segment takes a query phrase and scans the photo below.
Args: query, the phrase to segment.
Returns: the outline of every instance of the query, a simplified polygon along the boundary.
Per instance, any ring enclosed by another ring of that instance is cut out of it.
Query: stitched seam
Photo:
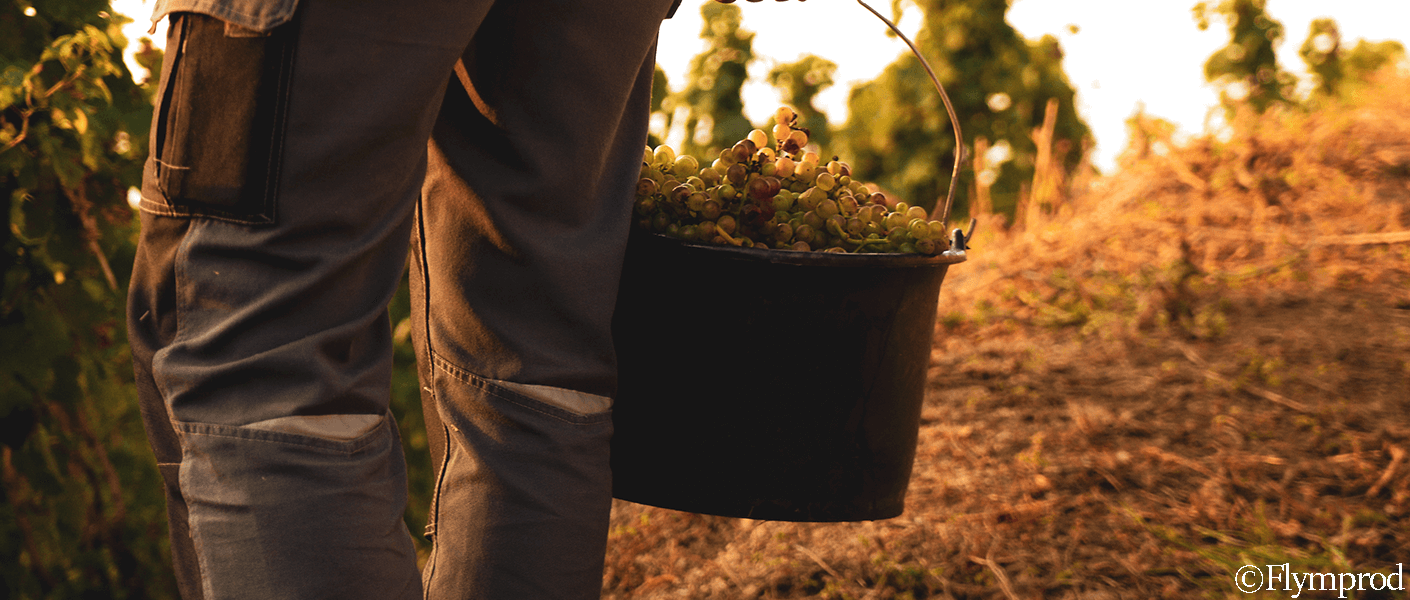
[[[300,36],[301,26],[297,21],[290,26],[294,30],[288,33],[289,39],[281,41],[284,55],[280,74],[277,111],[278,117],[272,132],[273,146],[270,151],[269,164],[266,171],[266,177],[264,199],[266,212],[271,222],[277,221],[279,182],[282,173],[283,159],[283,150],[286,142],[285,133],[292,95],[291,91],[297,46]]]
[[[174,424],[181,433],[276,444],[324,450],[342,454],[356,454],[366,449],[375,442],[378,431],[386,426],[385,422],[358,439],[346,442],[340,442],[310,438],[306,441],[287,436],[299,435],[279,432],[271,432],[264,430],[251,430],[260,432],[259,434],[241,435],[216,429],[230,426],[203,423],[179,422]]]
[[[438,473],[431,510],[430,521],[433,531],[437,529],[439,525],[439,511],[441,503],[441,495],[448,470],[452,449],[451,444],[452,442],[449,427],[443,424],[441,433],[445,439],[445,451],[438,469]]]
[[[182,206],[148,199],[144,197],[139,204],[140,209],[155,215],[177,218],[195,219],[206,219],[225,222],[239,225],[256,226],[273,224],[275,222],[266,215],[249,215],[241,216],[211,208],[204,208],[197,210]]]
[[[183,72],[182,68],[185,61],[184,48],[188,27],[187,19],[183,18],[172,24],[172,30],[168,36],[169,40],[173,35],[177,38],[177,45],[168,55],[169,65],[163,64],[159,93],[156,99],[156,112],[151,126],[150,153],[155,188],[164,196],[165,192],[167,173],[163,167],[166,163],[160,158],[167,156],[170,151],[169,139],[174,109],[174,95],[178,74]],[[146,176],[144,171],[143,187],[146,187]]]
[[[154,157],[154,162],[164,167],[169,169],[184,170],[191,170],[191,167],[181,166],[175,165]]]
[[[188,216],[175,211],[171,210],[169,206],[162,203],[150,200],[144,198],[139,204],[139,208],[151,214],[162,216],[177,217]]]
[[[367,444],[363,443],[351,448],[343,448],[330,446],[312,442],[304,442],[288,439],[270,439],[261,437],[237,435],[210,431],[196,431],[184,430],[183,434],[195,435],[273,444],[295,447],[329,451],[330,453],[349,455],[360,453],[367,448]]]
[[[436,353],[434,358],[447,373],[461,382],[472,386],[494,397],[523,406],[522,397],[518,394],[507,390],[493,389],[478,377],[466,370],[451,363]],[[558,416],[532,406],[525,407],[545,415]]]
[[[436,539],[440,537],[438,534],[440,517],[439,512],[445,479],[448,473],[448,467],[451,454],[453,450],[449,427],[442,424],[442,430],[445,437],[445,451],[439,471],[433,496],[429,519],[429,523],[432,533],[432,550],[425,566],[426,573],[423,579],[423,600],[430,598],[430,584],[435,580],[434,575],[438,560],[438,556]]]
[[[431,296],[430,283],[431,279],[425,234],[424,195],[419,193],[415,209],[416,226],[415,235],[415,253],[421,273],[421,293],[422,303],[421,318],[426,349],[426,357],[418,357],[418,360],[425,360],[427,365],[434,365],[434,358],[435,354],[432,348],[432,341],[430,319],[430,300]],[[434,385],[431,392],[434,398]],[[431,368],[432,378],[435,370]]]
[[[442,367],[449,375],[466,384],[476,387],[487,394],[525,409],[570,423],[584,425],[606,422],[611,419],[611,410],[589,415],[580,415],[542,402],[492,384],[491,382],[451,363],[441,355],[431,352],[436,365]]]

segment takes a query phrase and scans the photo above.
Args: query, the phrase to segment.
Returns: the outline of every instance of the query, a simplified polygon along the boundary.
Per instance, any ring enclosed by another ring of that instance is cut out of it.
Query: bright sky
[[[1126,139],[1125,121],[1143,104],[1147,113],[1175,122],[1187,135],[1204,131],[1206,119],[1217,102],[1217,92],[1204,84],[1202,70],[1205,59],[1228,41],[1227,28],[1218,22],[1202,33],[1197,28],[1191,12],[1196,0],[1014,0],[1007,19],[1023,35],[1033,41],[1045,34],[1056,35],[1065,51],[1064,67],[1078,92],[1079,111],[1093,130],[1097,142],[1095,164],[1110,173]],[[837,124],[846,118],[846,97],[852,85],[872,79],[899,55],[911,56],[903,41],[885,36],[886,26],[853,0],[766,1],[737,3],[744,15],[744,28],[756,32],[754,47],[758,59],[751,69],[752,82],[745,89],[746,114],[754,121],[764,123],[781,102],[777,92],[764,81],[772,65],[796,60],[805,54],[815,54],[838,63],[835,86],[819,95],[818,105]],[[1285,37],[1278,50],[1280,66],[1299,75],[1305,74],[1298,52],[1313,18],[1328,17],[1337,20],[1345,43],[1394,39],[1410,44],[1410,0],[1268,0],[1267,12],[1285,26]],[[675,87],[682,85],[692,57],[702,51],[700,6],[705,0],[685,0],[676,16],[663,24],[657,58]],[[137,19],[128,35],[132,41],[145,34],[152,0],[114,0],[114,9]],[[911,37],[919,26],[919,14],[913,8],[898,24]],[[889,0],[867,0],[889,17]],[[1077,25],[1078,33],[1069,33],[1068,25]],[[164,30],[152,37],[164,40]]]

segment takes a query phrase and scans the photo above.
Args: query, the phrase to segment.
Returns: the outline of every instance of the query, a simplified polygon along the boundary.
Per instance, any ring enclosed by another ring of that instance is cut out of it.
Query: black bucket
[[[634,233],[629,246],[614,326],[620,369],[612,453],[614,495],[623,500],[683,511],[752,519],[829,522],[885,519],[901,515],[912,468],[940,287],[949,265],[965,260],[963,255],[834,254],[691,245],[660,236]]]

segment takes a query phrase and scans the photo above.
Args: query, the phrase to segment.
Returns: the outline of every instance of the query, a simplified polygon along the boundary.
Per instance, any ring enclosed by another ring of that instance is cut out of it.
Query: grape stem
[[[860,253],[863,248],[870,244],[884,244],[889,243],[884,239],[877,239],[875,240],[863,238],[853,238],[849,236],[843,236],[845,241],[851,244],[855,244],[858,246],[851,253]]]
[[[881,20],[908,45],[927,73],[940,95],[946,109],[955,134],[956,142],[955,160],[947,196],[943,206],[943,213],[937,218],[934,208],[930,216],[931,220],[938,220],[947,224],[953,203],[958,177],[962,163],[968,160],[968,153],[963,141],[959,120],[948,95],[931,67],[914,43],[891,21],[863,0],[856,1]],[[942,208],[937,204],[936,209]]]
[[[726,240],[729,244],[736,246],[742,246],[742,242],[738,241],[734,238],[727,232],[722,229],[717,229],[716,232]]]

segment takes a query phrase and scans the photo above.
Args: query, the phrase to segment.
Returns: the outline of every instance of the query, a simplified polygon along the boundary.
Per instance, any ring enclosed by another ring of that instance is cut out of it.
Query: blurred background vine
[[[6,205],[3,233],[3,291],[0,295],[0,465],[0,575],[7,598],[174,598],[167,556],[162,487],[140,424],[124,327],[125,290],[135,245],[136,219],[125,197],[140,180],[150,118],[152,86],[135,83],[121,56],[126,43],[119,27],[129,20],[111,12],[106,0],[67,0],[34,6],[22,0],[0,6],[0,185]]]

